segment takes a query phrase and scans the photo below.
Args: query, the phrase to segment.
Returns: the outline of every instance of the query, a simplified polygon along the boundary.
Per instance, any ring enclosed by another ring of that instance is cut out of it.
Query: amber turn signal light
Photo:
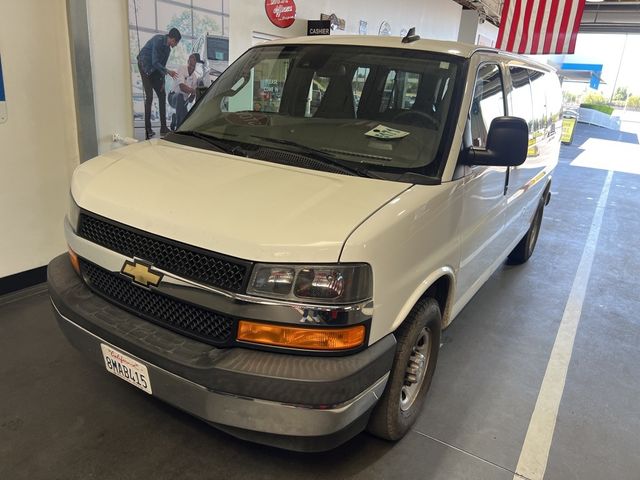
[[[80,275],[80,269],[79,260],[77,254],[70,248],[69,247],[68,251],[70,259],[71,265],[78,275]]]
[[[361,325],[338,329],[332,328],[308,328],[290,327],[242,320],[239,322],[237,340],[245,342],[282,347],[315,350],[339,350],[352,349],[361,345],[365,339],[365,327]]]

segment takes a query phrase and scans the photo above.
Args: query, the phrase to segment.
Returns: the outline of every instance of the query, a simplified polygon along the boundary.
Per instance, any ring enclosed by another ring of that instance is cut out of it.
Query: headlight
[[[271,298],[292,300],[312,303],[333,304],[342,304],[353,303],[371,298],[372,292],[372,275],[370,266],[366,264],[322,265],[286,265],[256,264],[253,272],[248,290],[249,294]]]
[[[74,200],[72,195],[70,193],[69,202],[69,210],[67,215],[70,223],[74,231],[77,232],[79,217],[80,213],[80,209]]]

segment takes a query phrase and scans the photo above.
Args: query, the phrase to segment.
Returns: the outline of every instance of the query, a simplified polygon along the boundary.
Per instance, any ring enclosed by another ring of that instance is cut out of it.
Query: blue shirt
[[[167,70],[165,67],[170,54],[171,49],[168,43],[168,35],[159,34],[152,37],[144,46],[139,53],[138,58],[142,66],[144,72],[147,76],[156,71],[166,74]]]

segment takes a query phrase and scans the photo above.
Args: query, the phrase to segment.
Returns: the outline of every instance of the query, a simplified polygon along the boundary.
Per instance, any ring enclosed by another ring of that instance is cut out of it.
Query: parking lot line
[[[564,389],[567,372],[571,358],[575,338],[581,314],[604,213],[614,171],[609,170],[604,183],[581,258],[566,305],[530,422],[519,458],[514,479],[519,480],[521,476],[534,480],[543,480],[557,419],[558,411]]]

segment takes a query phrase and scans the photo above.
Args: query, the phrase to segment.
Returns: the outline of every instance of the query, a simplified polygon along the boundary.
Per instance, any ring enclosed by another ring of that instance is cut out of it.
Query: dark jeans
[[[145,97],[145,101],[144,105],[145,111],[144,119],[145,123],[145,130],[147,134],[152,131],[151,124],[151,110],[154,90],[158,98],[161,129],[166,131],[166,95],[164,85],[164,74],[158,71],[154,71],[149,75],[144,74],[140,63],[138,63],[142,81]]]
[[[170,105],[176,110],[175,117],[175,126],[172,121],[172,129],[179,127],[188,113],[187,102],[183,95],[172,92],[170,92],[168,99]]]

